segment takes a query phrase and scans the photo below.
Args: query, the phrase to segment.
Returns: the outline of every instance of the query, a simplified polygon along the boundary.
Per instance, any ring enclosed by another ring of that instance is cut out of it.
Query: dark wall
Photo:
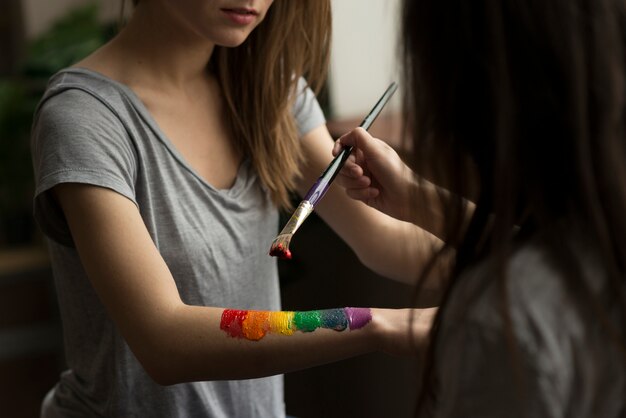
[[[415,397],[417,366],[414,360],[376,353],[285,375],[287,413],[300,418],[341,417],[379,418],[384,417],[400,418],[412,416]],[[302,310],[353,306],[376,307],[407,307],[411,304],[412,289],[408,286],[380,277],[362,266],[349,247],[313,213],[295,235],[290,247],[294,255],[293,260],[279,262],[282,286],[283,306],[284,310]]]

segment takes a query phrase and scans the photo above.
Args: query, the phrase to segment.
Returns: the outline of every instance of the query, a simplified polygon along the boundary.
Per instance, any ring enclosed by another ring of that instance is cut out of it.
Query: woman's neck
[[[197,83],[206,80],[207,73],[206,69],[214,48],[214,44],[194,32],[166,10],[149,6],[150,2],[141,2],[134,12],[129,22],[113,40],[77,65],[93,69],[132,87],[140,89],[157,89],[161,91],[187,91],[192,92]]]

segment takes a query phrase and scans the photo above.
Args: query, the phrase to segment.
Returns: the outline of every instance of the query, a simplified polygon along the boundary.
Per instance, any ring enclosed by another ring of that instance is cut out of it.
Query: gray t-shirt
[[[36,185],[34,212],[37,221],[47,236],[61,312],[68,369],[61,377],[44,409],[44,415],[71,417],[101,416],[116,417],[284,417],[282,376],[248,380],[187,383],[164,387],[153,382],[138,362],[111,320],[90,284],[79,258],[63,214],[48,192],[60,183],[84,183],[112,189],[135,203],[153,240],[172,273],[182,299],[186,304],[279,311],[280,305],[276,260],[267,255],[268,247],[278,230],[278,213],[248,160],[242,163],[233,186],[228,189],[216,189],[202,179],[189,165],[161,131],[145,107],[129,88],[104,76],[85,69],[67,69],[53,76],[36,114],[32,134],[32,148]],[[300,79],[294,113],[301,136],[326,121],[312,93]]]
[[[499,418],[531,417],[554,418],[626,417],[626,365],[623,354],[599,322],[597,315],[591,307],[577,302],[568,288],[568,280],[536,245],[528,245],[515,253],[508,268],[507,285],[512,327],[511,336],[516,350],[512,351],[507,341],[507,328],[500,312],[502,295],[495,281],[492,265],[488,262],[481,263],[466,273],[452,294],[442,320],[435,364],[436,390],[438,401],[433,416],[439,418]],[[606,276],[603,269],[581,245],[572,245],[580,266],[579,272],[602,303],[607,300]]]

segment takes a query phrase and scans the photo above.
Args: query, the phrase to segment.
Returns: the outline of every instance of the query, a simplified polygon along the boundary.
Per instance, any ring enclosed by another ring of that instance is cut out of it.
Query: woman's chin
[[[231,34],[222,37],[215,42],[215,44],[223,47],[232,48],[237,47],[241,45],[245,42],[249,35],[249,32],[244,32],[246,33]]]

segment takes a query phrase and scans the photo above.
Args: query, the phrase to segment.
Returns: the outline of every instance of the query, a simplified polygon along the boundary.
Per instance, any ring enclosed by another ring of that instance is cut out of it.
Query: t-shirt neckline
[[[250,163],[249,157],[245,157],[239,165],[235,179],[231,187],[227,188],[218,188],[214,186],[201,176],[188,162],[162,130],[152,115],[143,102],[133,90],[125,84],[109,77],[97,71],[84,67],[70,67],[60,71],[60,73],[75,73],[99,79],[113,86],[120,91],[128,98],[146,124],[148,125],[158,139],[166,148],[180,165],[191,174],[206,187],[215,192],[232,196],[236,195],[245,182],[244,178],[248,170]]]

